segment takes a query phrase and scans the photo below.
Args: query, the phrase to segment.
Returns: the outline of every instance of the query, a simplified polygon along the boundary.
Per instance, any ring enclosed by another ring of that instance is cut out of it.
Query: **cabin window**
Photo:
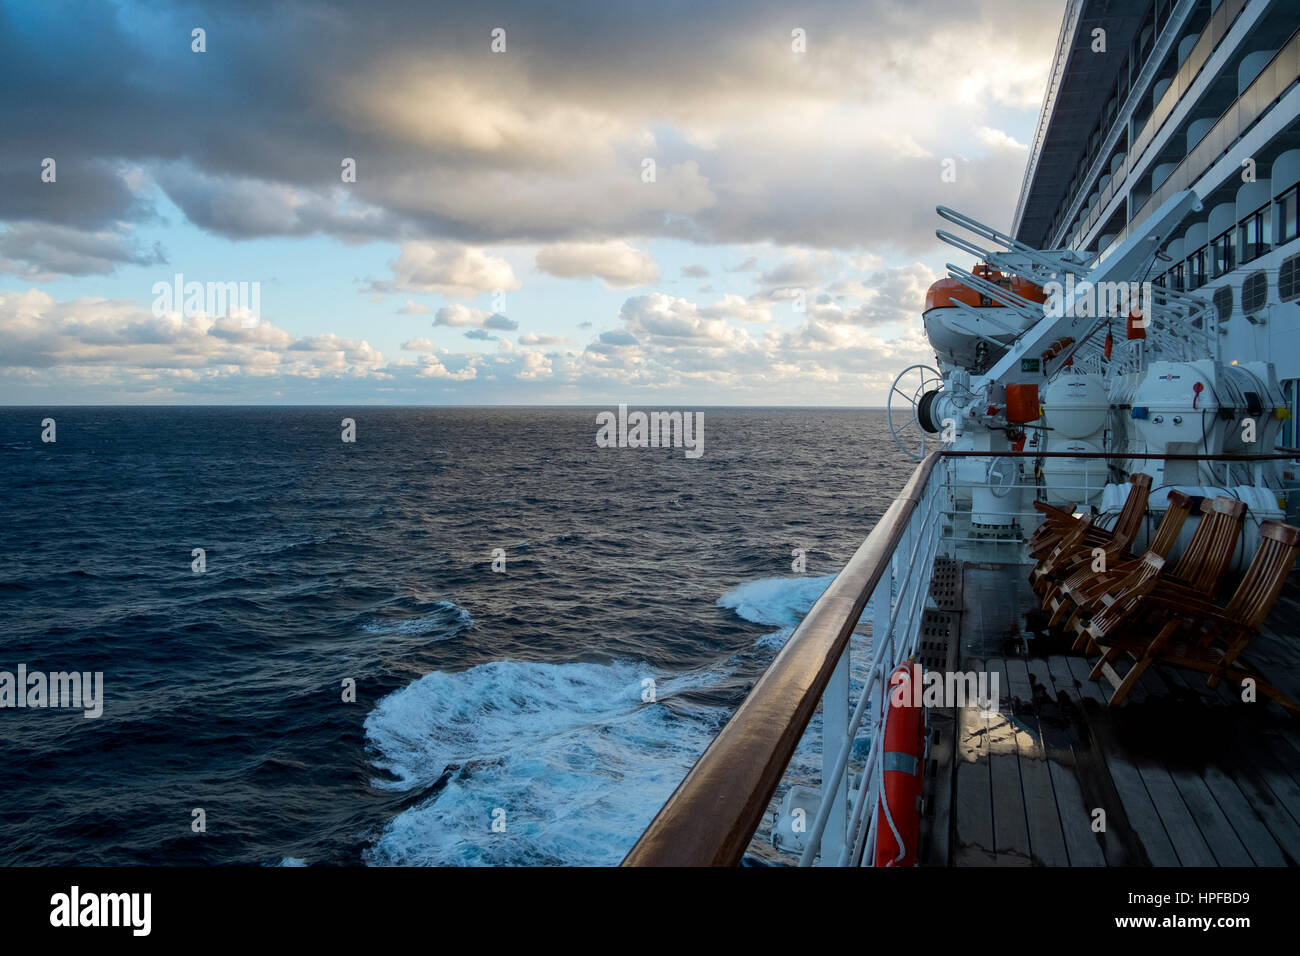
[[[1235,252],[1233,239],[1236,229],[1232,229],[1215,238],[1211,244],[1212,277],[1216,278],[1235,269]]]
[[[1239,262],[1244,264],[1266,253],[1271,245],[1269,206],[1264,206],[1249,216],[1240,224],[1238,246]]]
[[[1278,244],[1289,242],[1295,238],[1300,230],[1300,224],[1297,220],[1298,209],[1297,202],[1297,188],[1293,187],[1277,199],[1278,214]]]
[[[1168,274],[1169,276],[1169,288],[1178,291],[1184,291],[1184,265],[1180,262],[1172,267]]]
[[[1201,287],[1207,281],[1208,247],[1203,247],[1191,255],[1187,260],[1186,265],[1187,290],[1194,290]]]

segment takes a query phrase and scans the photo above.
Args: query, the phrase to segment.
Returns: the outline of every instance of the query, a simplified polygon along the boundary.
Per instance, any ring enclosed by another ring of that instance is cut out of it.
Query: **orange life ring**
[[[918,663],[910,662],[898,666],[891,675],[887,692],[881,759],[883,763],[883,781],[876,825],[875,866],[915,866],[917,862],[925,737],[924,708],[921,704],[922,670]]]

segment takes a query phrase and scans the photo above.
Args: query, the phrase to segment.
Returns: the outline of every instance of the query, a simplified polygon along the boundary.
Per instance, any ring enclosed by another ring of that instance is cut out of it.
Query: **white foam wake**
[[[433,604],[433,609],[423,614],[407,618],[391,617],[374,618],[363,623],[360,628],[367,633],[379,635],[435,635],[437,640],[445,640],[459,635],[474,625],[470,613],[451,602],[441,601]]]
[[[718,709],[687,705],[672,695],[690,687],[710,684],[720,676],[707,671],[660,680],[645,665],[495,661],[456,673],[433,672],[382,699],[364,722],[376,764],[396,779],[374,782],[376,786],[402,790],[431,785],[453,767],[444,785],[434,795],[391,819],[368,854],[368,863],[407,865],[546,864],[593,865],[617,863],[710,740],[725,716]],[[644,677],[657,679],[656,703],[642,702]],[[504,833],[492,830],[504,810]]]
[[[765,578],[743,583],[730,590],[717,600],[718,606],[734,610],[737,615],[751,622],[785,628],[793,628],[827,588],[835,575],[817,577]]]

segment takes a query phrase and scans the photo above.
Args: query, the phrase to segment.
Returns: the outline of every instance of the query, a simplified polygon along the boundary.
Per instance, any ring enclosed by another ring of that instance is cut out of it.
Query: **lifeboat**
[[[1016,311],[994,297],[951,278],[944,278],[932,284],[927,292],[923,317],[926,334],[941,363],[979,373],[984,371],[1001,357],[1017,335],[1031,325]],[[1022,277],[1003,273],[988,264],[974,266],[973,274],[1032,302],[1045,304],[1047,297],[1039,285]],[[980,316],[973,316],[959,309],[958,304],[980,312]]]

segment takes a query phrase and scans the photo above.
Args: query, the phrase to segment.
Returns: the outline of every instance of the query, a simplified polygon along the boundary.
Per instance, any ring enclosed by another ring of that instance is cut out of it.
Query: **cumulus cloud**
[[[517,322],[500,313],[492,313],[486,310],[467,306],[462,303],[453,303],[438,309],[433,324],[437,326],[460,327],[472,327],[480,329],[491,329],[503,331],[512,331],[518,328]]]
[[[35,288],[22,293],[0,293],[0,366],[13,368],[95,367],[126,377],[164,373],[202,378],[276,375],[294,377],[319,377],[323,375],[370,376],[384,364],[383,355],[363,340],[342,338],[330,333],[298,338],[266,321],[247,329],[238,318],[172,312],[159,316],[130,301],[93,298],[59,301]]]
[[[392,280],[375,280],[370,288],[379,293],[401,292],[438,293],[451,298],[472,298],[480,293],[519,288],[520,284],[508,262],[481,249],[414,240],[402,245],[399,257],[390,264],[393,274]]]
[[[0,383],[36,383],[63,397],[89,385],[123,395],[173,401],[215,396],[236,400],[264,400],[269,396],[297,395],[309,400],[323,380],[344,394],[372,394],[376,386],[394,400],[418,401],[432,395],[466,401],[555,400],[574,393],[642,394],[680,401],[689,396],[729,395],[764,403],[775,394],[803,396],[812,387],[817,400],[861,404],[880,402],[897,367],[931,357],[914,321],[897,334],[809,311],[795,328],[779,328],[770,323],[753,332],[725,318],[705,316],[705,306],[661,293],[630,297],[618,312],[618,327],[608,328],[582,349],[568,348],[535,334],[498,340],[496,353],[442,349],[428,338],[407,339],[400,347],[415,358],[389,361],[366,341],[328,333],[299,337],[267,320],[246,329],[237,320],[171,313],[159,316],[130,301],[87,298],[59,301],[38,290],[0,294]],[[370,392],[346,392],[365,383]],[[490,334],[471,325],[466,331]]]
[[[708,318],[732,318],[745,322],[769,322],[772,318],[771,308],[766,297],[758,294],[745,298],[733,293],[729,293],[710,305],[700,308],[700,314]]]
[[[609,288],[622,288],[651,284],[659,279],[659,268],[654,258],[644,251],[636,249],[623,240],[600,243],[565,243],[546,246],[539,250],[536,256],[536,267],[541,271],[555,276],[567,278],[600,278]]]
[[[565,344],[569,341],[567,337],[536,333],[523,333],[518,338],[519,344],[526,346],[552,346]]]
[[[790,256],[771,268],[762,271],[757,278],[763,286],[796,287],[815,285],[822,280],[835,265],[835,259],[832,253],[824,251],[795,250]]]

